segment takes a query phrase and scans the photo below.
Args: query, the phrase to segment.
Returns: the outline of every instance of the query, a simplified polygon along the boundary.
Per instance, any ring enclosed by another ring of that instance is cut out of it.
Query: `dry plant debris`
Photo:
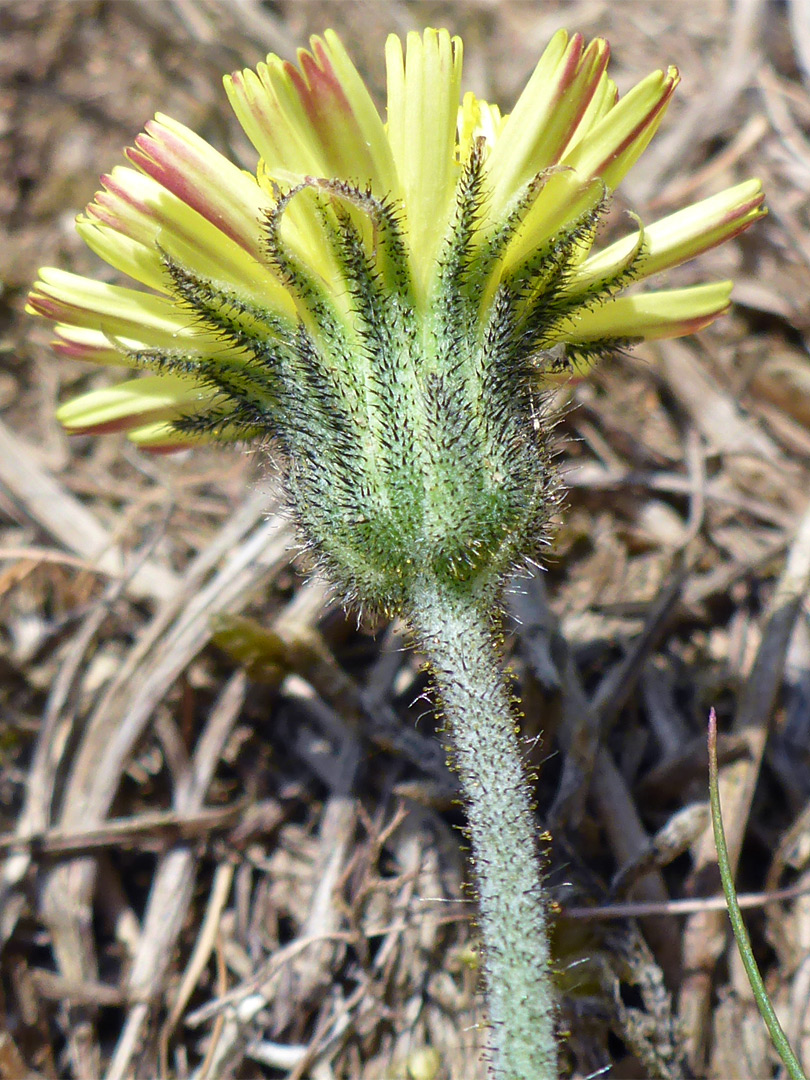
[[[108,377],[50,356],[45,331],[22,316],[24,292],[42,262],[88,273],[94,266],[72,231],[72,217],[154,110],[167,111],[246,164],[248,149],[227,110],[218,75],[274,51],[289,54],[311,34],[333,24],[378,89],[385,34],[444,24],[465,37],[468,76],[478,91],[508,103],[558,25],[609,37],[620,84],[673,61],[684,79],[667,124],[613,207],[658,216],[752,174],[762,177],[772,215],[737,244],[703,257],[700,274],[737,280],[735,312],[693,341],[649,346],[561,395],[560,437],[570,491],[546,573],[515,586],[509,652],[526,710],[525,732],[540,773],[537,820],[555,836],[549,879],[560,907],[556,944],[564,1006],[566,1075],[584,1078],[612,1065],[611,1076],[766,1078],[778,1072],[727,931],[707,824],[705,725],[710,705],[718,709],[725,822],[741,892],[751,896],[750,929],[778,1009],[793,1043],[810,1064],[810,464],[810,306],[810,36],[806,3],[741,0],[662,2],[343,2],[8,0],[0,5],[0,252],[3,368],[0,372],[0,974],[0,1077],[282,1077],[318,1080],[481,1080],[475,923],[466,896],[455,784],[439,749],[419,661],[395,628],[356,626],[305,573],[262,458],[204,450],[182,459],[144,458],[114,439],[66,442],[51,416],[57,398]]]

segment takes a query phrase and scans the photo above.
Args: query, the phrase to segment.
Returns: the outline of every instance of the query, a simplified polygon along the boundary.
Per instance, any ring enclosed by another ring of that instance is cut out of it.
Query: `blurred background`
[[[556,28],[610,39],[613,75],[623,93],[654,68],[677,63],[683,79],[659,134],[614,199],[607,230],[627,227],[629,209],[648,222],[750,176],[762,178],[771,214],[737,241],[669,275],[671,284],[734,277],[734,310],[694,340],[646,345],[557,392],[560,455],[569,490],[545,571],[510,590],[507,650],[521,693],[537,782],[538,828],[550,828],[549,887],[560,912],[555,940],[566,1076],[764,1078],[778,1071],[727,931],[707,823],[706,716],[716,708],[726,826],[757,955],[789,1036],[810,1062],[810,637],[806,599],[810,569],[810,288],[810,5],[806,0],[367,2],[164,0],[5,0],[0,6],[0,995],[0,1077],[310,1077],[314,1080],[483,1080],[484,1017],[454,778],[444,763],[420,661],[397,626],[365,625],[340,611],[300,557],[268,456],[233,447],[159,458],[138,453],[120,437],[66,439],[52,415],[65,396],[112,381],[117,374],[55,357],[47,325],[24,314],[25,295],[42,264],[116,280],[76,237],[73,220],[155,111],[175,117],[250,170],[256,158],[228,108],[220,76],[274,52],[289,58],[326,26],[338,31],[383,109],[385,36],[440,25],[464,37],[465,86],[509,109]]]

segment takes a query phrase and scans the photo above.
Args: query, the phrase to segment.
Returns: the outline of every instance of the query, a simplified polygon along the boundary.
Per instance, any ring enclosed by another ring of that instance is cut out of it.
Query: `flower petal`
[[[586,176],[600,176],[609,188],[615,189],[651,140],[662,119],[669,101],[679,81],[677,68],[671,67],[666,72],[660,71],[654,72],[631,90],[562,158],[562,162]]]
[[[615,83],[604,71],[596,89],[577,127],[569,140],[566,151],[570,152],[616,105],[618,101],[618,91]]]
[[[458,115],[457,130],[457,157],[460,162],[466,161],[469,157],[473,142],[477,138],[483,137],[490,153],[509,117],[503,116],[499,107],[476,97],[473,93],[468,91],[464,95]]]
[[[423,35],[410,31],[404,56],[401,41],[391,34],[386,43],[388,134],[404,200],[416,280],[424,286],[429,273],[435,266],[435,255],[444,236],[451,212],[458,167],[456,160],[456,133],[459,107],[462,60],[462,46],[459,38],[451,38],[447,31],[427,29]]]
[[[132,366],[127,352],[148,349],[186,350],[190,355],[225,354],[237,351],[221,341],[221,336],[204,330],[179,306],[165,297],[105,283],[52,268],[40,269],[40,277],[28,297],[27,310],[58,322],[56,350],[77,359]],[[127,339],[126,349],[120,339]]]
[[[242,247],[256,260],[262,259],[260,223],[272,204],[253,177],[241,170],[192,131],[166,116],[159,114],[145,125],[145,132],[136,138],[135,147],[127,150],[126,155],[131,162]]]
[[[136,445],[141,450],[157,454],[169,454],[179,452],[204,443],[212,441],[212,437],[200,434],[193,434],[179,431],[170,423],[163,421],[159,421],[130,429],[127,434],[128,440]],[[216,437],[217,442],[224,441],[219,433]]]
[[[727,281],[675,290],[667,290],[620,297],[593,308],[582,308],[567,319],[564,327],[555,336],[557,340],[571,344],[627,339],[644,339],[649,340],[684,336],[695,332],[710,324],[729,307],[732,282]]]
[[[492,186],[492,213],[496,215],[515,192],[535,174],[557,163],[584,116],[596,90],[600,86],[609,57],[609,47],[604,39],[594,39],[583,52],[583,37],[576,33],[569,42],[565,31],[559,31],[552,39],[498,138],[488,162],[488,171]]]
[[[160,293],[168,293],[168,281],[159,253],[154,245],[133,239],[116,228],[98,223],[81,214],[76,221],[76,232],[92,251],[112,267],[138,282]]]
[[[237,72],[224,80],[226,92],[240,122],[273,176],[280,170],[296,183],[306,176],[343,178],[360,186],[370,184],[379,197],[390,195],[396,186],[396,173],[383,123],[359,74],[336,35],[328,30],[323,39],[312,37],[311,52],[298,51],[299,68],[271,54],[257,70]]]
[[[241,427],[233,427],[226,424],[210,432],[189,432],[178,430],[171,422],[157,421],[134,428],[127,432],[127,438],[140,449],[151,453],[166,454],[174,453],[211,442],[224,443],[244,441],[246,437],[245,429]]]
[[[98,434],[131,429],[148,421],[166,420],[170,421],[209,405],[217,395],[216,391],[190,377],[169,375],[153,375],[125,381],[110,387],[86,393],[63,404],[57,411],[57,418],[70,434]]]
[[[648,277],[681,264],[739,234],[767,212],[763,207],[764,197],[759,180],[750,180],[730,188],[650,225],[644,229],[644,250],[634,268],[640,277]],[[576,293],[586,291],[596,281],[618,271],[624,261],[638,243],[639,233],[633,233],[585,261],[571,280],[571,292]]]
[[[543,185],[526,217],[520,230],[504,256],[504,268],[508,271],[513,270],[545,246],[554,243],[554,239],[565,227],[590,210],[595,210],[604,197],[604,186],[601,181],[584,178],[572,170],[561,168],[552,171]]]
[[[131,367],[131,360],[118,348],[111,344],[107,336],[101,331],[60,323],[54,327],[55,338],[49,343],[55,352],[70,359],[106,365]]]
[[[166,275],[161,263],[161,250],[177,258],[185,265],[194,267],[196,273],[225,285],[237,293],[288,317],[292,316],[293,306],[288,293],[270,270],[248,254],[241,246],[181,199],[150,177],[120,165],[102,179],[104,187],[88,207],[84,221],[89,225],[97,224],[114,232],[101,235],[103,257],[118,267],[120,258],[128,265],[132,264],[133,249],[131,243],[123,242],[118,253],[117,236],[122,236],[137,245],[135,250],[148,268],[149,285],[157,278],[166,292]],[[100,238],[89,229],[83,235],[91,246]]]
[[[165,297],[105,283],[50,267],[40,269],[40,277],[28,296],[28,310],[54,320],[69,322],[74,325],[103,330],[112,335],[122,334],[137,336],[134,332],[136,328],[144,328],[166,335],[175,335],[184,331],[189,334],[188,320],[172,301]]]
[[[323,42],[314,37],[311,41],[314,63],[308,61],[309,71],[304,68],[315,94],[315,85],[312,70],[317,69],[322,80],[326,80],[334,86],[334,100],[337,104],[337,111],[321,99],[322,119],[331,150],[344,158],[350,171],[342,173],[336,169],[328,174],[347,179],[354,179],[360,187],[368,183],[379,198],[396,195],[397,173],[384,124],[364,82],[335,32],[327,29]],[[341,126],[335,127],[333,119],[342,121]]]

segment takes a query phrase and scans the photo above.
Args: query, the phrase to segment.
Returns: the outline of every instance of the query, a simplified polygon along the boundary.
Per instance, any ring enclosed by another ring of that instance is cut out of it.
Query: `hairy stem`
[[[496,1080],[557,1080],[555,1004],[550,974],[547,916],[536,824],[517,729],[517,715],[500,662],[490,610],[473,595],[462,595],[424,586],[415,597],[410,621],[430,662],[444,714],[445,725],[467,805],[468,833],[478,898],[485,979],[491,1026],[492,1074]]]

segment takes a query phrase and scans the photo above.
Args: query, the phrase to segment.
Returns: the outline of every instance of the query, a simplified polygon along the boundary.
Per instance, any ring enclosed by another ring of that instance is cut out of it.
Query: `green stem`
[[[719,869],[732,929],[743,965],[759,1010],[770,1036],[773,1045],[784,1064],[790,1080],[806,1080],[801,1064],[792,1049],[773,1008],[758,967],[737,898],[733,872],[730,862],[723,823],[720,799],[717,751],[717,723],[715,711],[711,708],[708,739],[711,813]]]
[[[500,664],[490,608],[472,595],[464,596],[425,585],[415,597],[410,620],[431,665],[443,712],[455,767],[459,774],[466,803],[471,856],[477,887],[485,980],[491,1026],[492,1076],[498,1080],[558,1080],[555,1029],[555,1002],[550,973],[547,916],[536,822],[518,734],[516,709]]]

